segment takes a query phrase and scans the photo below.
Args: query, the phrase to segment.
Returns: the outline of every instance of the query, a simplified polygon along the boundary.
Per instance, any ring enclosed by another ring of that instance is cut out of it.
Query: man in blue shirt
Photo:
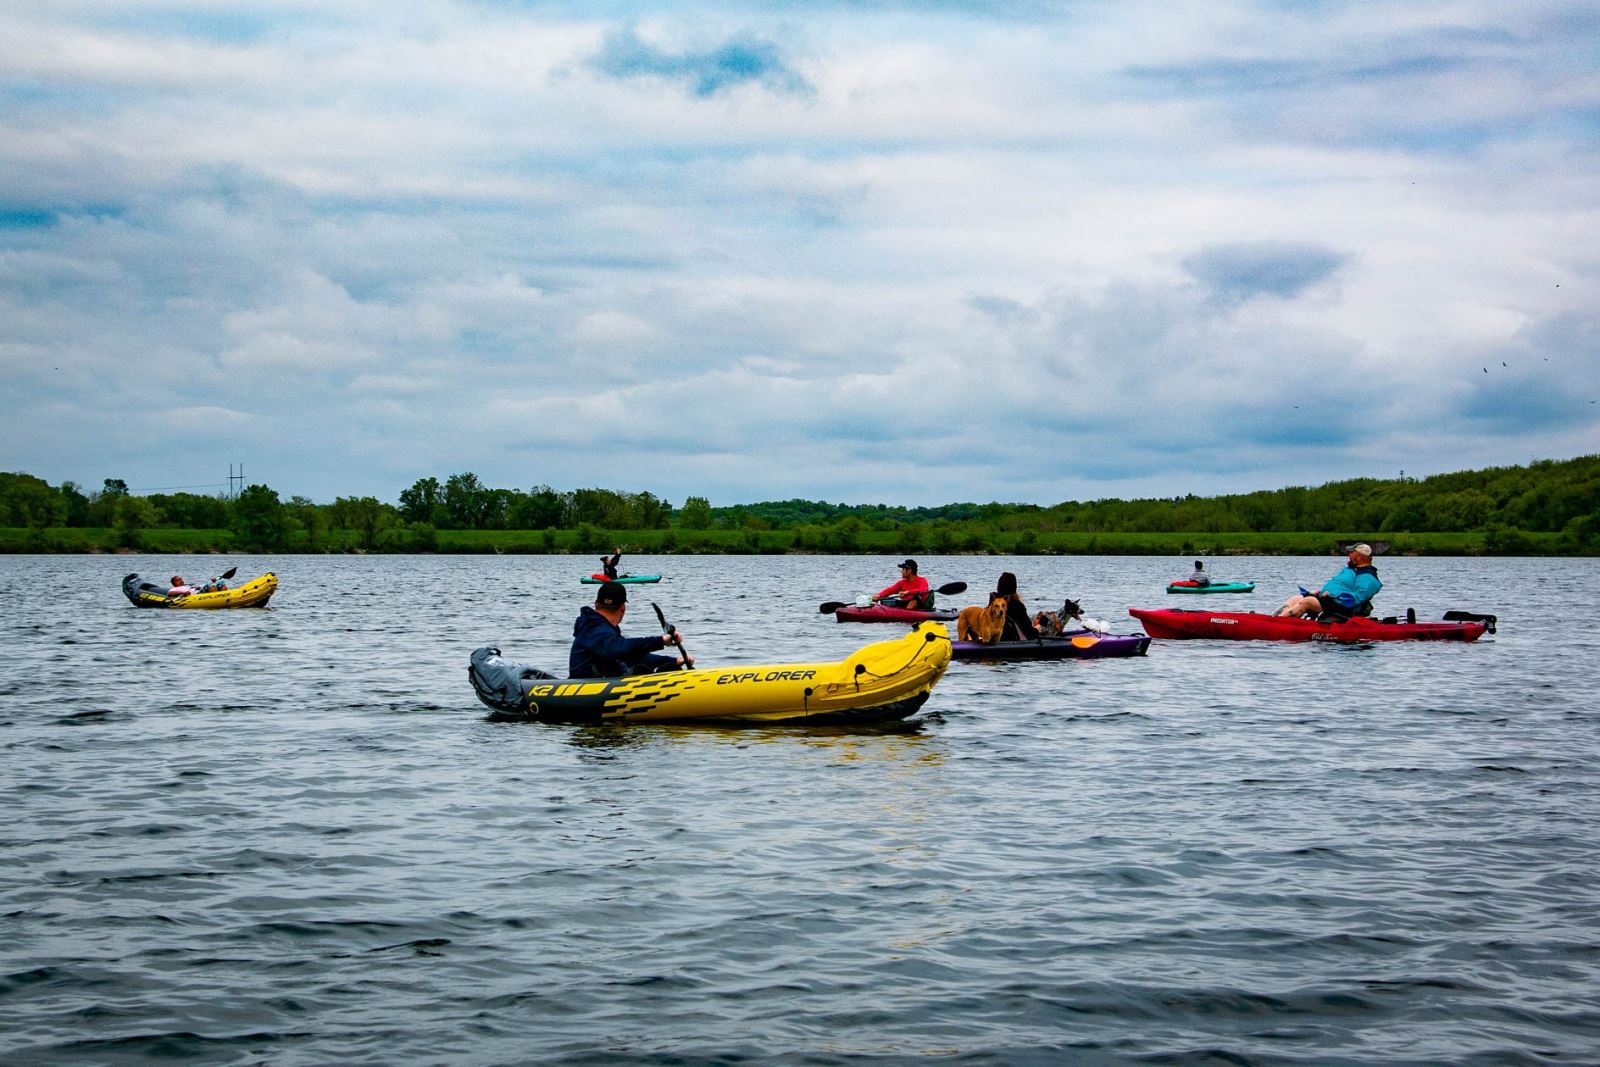
[[[627,607],[626,585],[608,580],[599,587],[593,607],[584,606],[574,624],[574,638],[569,657],[569,678],[605,678],[650,673],[693,665],[693,658],[686,655],[676,657],[653,655],[659,650],[674,644],[672,637],[666,634],[635,638],[625,638],[619,629]]]
[[[1369,545],[1362,543],[1356,545],[1350,550],[1346,567],[1326,583],[1323,589],[1315,594],[1291,595],[1275,613],[1279,616],[1303,617],[1309,615],[1325,613],[1344,618],[1364,613],[1365,607],[1383,586],[1372,563],[1372,551]]]

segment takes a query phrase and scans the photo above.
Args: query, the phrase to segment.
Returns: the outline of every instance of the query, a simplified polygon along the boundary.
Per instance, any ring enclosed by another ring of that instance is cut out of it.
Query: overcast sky
[[[1364,476],[1416,475],[1600,452],[1600,14],[1590,1],[1103,0],[541,3],[510,0],[54,0],[0,6],[0,468],[95,488],[113,476],[137,489],[226,489],[229,464],[288,496],[373,495],[390,502],[417,478],[471,471],[490,487],[605,487],[724,504],[794,497],[858,503],[1035,502],[1254,490]]]

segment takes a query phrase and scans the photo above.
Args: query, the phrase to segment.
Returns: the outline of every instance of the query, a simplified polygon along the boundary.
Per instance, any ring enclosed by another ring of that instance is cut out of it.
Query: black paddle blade
[[[220,580],[224,580],[231,579],[237,573],[237,567],[232,567],[220,576]]]
[[[841,608],[851,605],[854,602],[827,601],[820,604],[818,609],[820,613],[829,614],[836,612]]]
[[[940,595],[954,595],[965,591],[968,587],[967,583],[958,581],[939,586],[936,591]]]

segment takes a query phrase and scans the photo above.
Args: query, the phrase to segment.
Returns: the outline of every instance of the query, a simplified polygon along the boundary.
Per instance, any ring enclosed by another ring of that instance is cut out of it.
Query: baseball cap
[[[613,581],[607,581],[602,584],[597,592],[595,602],[599,606],[614,607],[625,603],[627,599],[626,588],[623,584]]]
[[[1351,554],[1359,554],[1370,558],[1373,554],[1371,546],[1366,543],[1358,543],[1350,549]]]
[[[898,566],[903,568],[908,567],[915,570],[917,569],[917,562],[911,559],[907,559],[898,564]]]

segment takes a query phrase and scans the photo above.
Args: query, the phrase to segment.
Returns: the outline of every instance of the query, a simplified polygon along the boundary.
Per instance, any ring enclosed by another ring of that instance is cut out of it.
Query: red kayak
[[[927,621],[954,621],[958,613],[953,610],[940,610],[926,611],[875,604],[868,607],[846,605],[838,607],[834,612],[837,622],[895,623],[917,623]]]
[[[1475,641],[1486,632],[1495,633],[1496,617],[1457,611],[1446,612],[1442,622],[1419,622],[1359,617],[1337,622],[1246,612],[1221,612],[1187,609],[1129,609],[1129,614],[1140,621],[1151,638],[1349,642],[1424,640]]]

